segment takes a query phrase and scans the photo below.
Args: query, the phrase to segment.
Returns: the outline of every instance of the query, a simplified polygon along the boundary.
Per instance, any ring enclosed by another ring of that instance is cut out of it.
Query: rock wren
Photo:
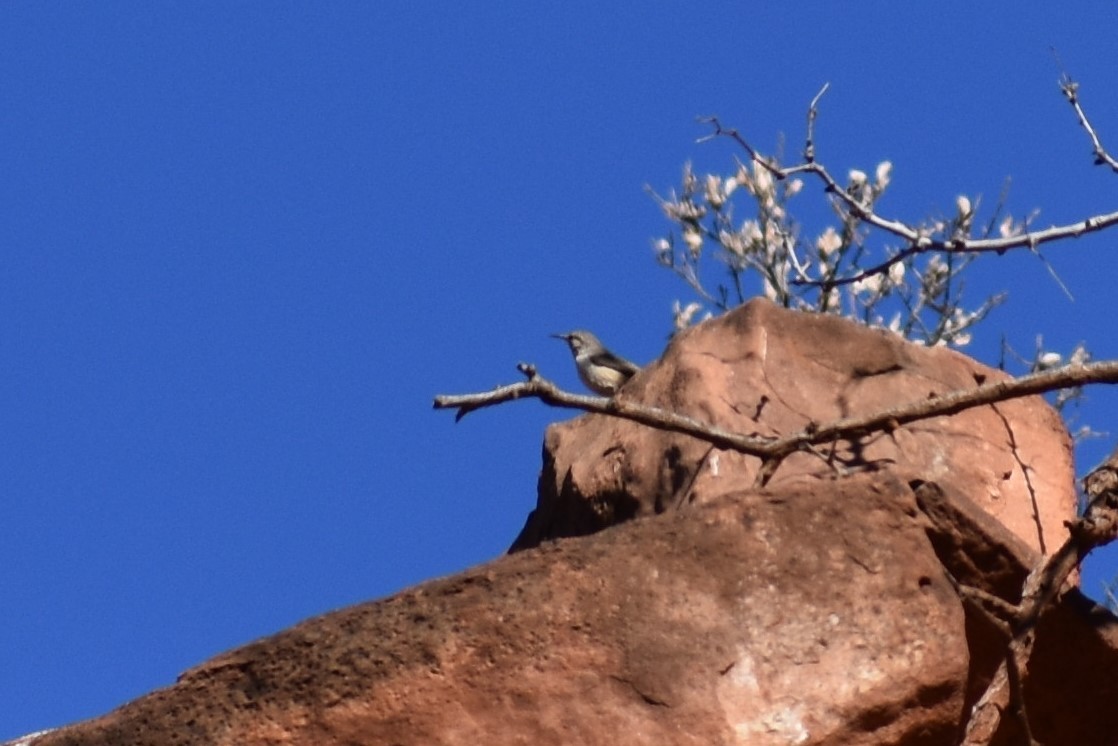
[[[593,333],[583,330],[577,330],[562,334],[554,334],[550,336],[567,341],[574,358],[580,380],[591,390],[602,396],[612,396],[639,370],[638,366],[610,352]]]

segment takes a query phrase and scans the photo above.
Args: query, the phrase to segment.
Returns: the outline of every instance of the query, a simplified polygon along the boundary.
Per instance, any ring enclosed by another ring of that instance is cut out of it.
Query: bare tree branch
[[[456,422],[473,410],[521,398],[536,398],[555,407],[578,409],[589,412],[614,416],[670,431],[693,436],[717,447],[763,458],[772,456],[769,444],[775,439],[756,436],[749,436],[722,429],[680,414],[659,408],[641,405],[629,400],[622,395],[611,398],[574,394],[562,390],[550,381],[539,375],[534,365],[521,363],[516,367],[527,377],[528,381],[498,387],[488,392],[459,395],[439,395],[434,398],[434,409],[457,409]]]
[[[989,230],[981,238],[970,238],[961,230],[946,238],[934,238],[931,231],[879,215],[870,204],[862,201],[856,192],[845,189],[824,166],[815,160],[814,128],[819,100],[827,89],[826,85],[812,100],[808,113],[808,133],[803,155],[804,162],[783,168],[763,156],[747,142],[737,129],[724,127],[718,117],[706,117],[699,119],[713,128],[712,134],[700,138],[700,142],[719,137],[730,138],[746,152],[751,160],[765,168],[775,179],[782,180],[798,174],[810,174],[822,182],[825,192],[837,199],[849,216],[902,239],[905,246],[887,260],[848,276],[817,279],[794,278],[791,284],[829,288],[851,284],[888,271],[891,266],[915,255],[932,252],[978,254],[1024,248],[1036,253],[1041,245],[1103,230],[1118,223],[1118,211],[1092,216],[1075,222],[1035,231],[1026,231],[1007,236],[991,237]],[[1109,155],[1079,103],[1078,85],[1065,75],[1061,79],[1061,88],[1091,140],[1096,163],[1108,165],[1118,173],[1118,161]]]
[[[1118,450],[1084,479],[1085,492],[1092,498],[1082,517],[1068,524],[1069,536],[1062,546],[1029,573],[1022,591],[1021,602],[1015,606],[995,602],[979,606],[985,613],[994,615],[1002,628],[1008,627],[1012,632],[1005,659],[976,705],[967,724],[964,746],[978,746],[990,743],[1002,711],[1009,708],[1015,711],[1028,744],[1036,744],[1029,729],[1021,685],[1022,676],[1027,672],[1035,638],[1035,628],[1043,611],[1057,598],[1071,574],[1091,551],[1118,538]],[[982,591],[971,588],[961,597],[970,600]]]
[[[1100,139],[1081,106],[1078,97],[1078,90],[1079,84],[1072,80],[1065,72],[1061,75],[1060,86],[1062,92],[1072,106],[1081,125],[1091,139],[1096,165],[1108,165],[1112,171],[1118,172],[1118,162],[1107,151],[1102,144]]]
[[[1096,383],[1118,383],[1118,361],[1104,361],[1080,365],[1066,366],[993,383],[978,382],[977,388],[930,395],[927,399],[898,406],[868,415],[846,418],[819,425],[810,425],[797,433],[775,438],[737,433],[670,411],[633,402],[622,393],[613,398],[585,396],[565,392],[538,374],[534,366],[521,363],[517,368],[528,377],[528,381],[499,387],[489,392],[460,395],[435,396],[434,409],[457,409],[456,421],[477,409],[520,398],[537,398],[553,406],[576,409],[619,417],[650,426],[695,437],[720,448],[758,457],[763,463],[758,479],[761,484],[767,483],[782,461],[793,453],[842,439],[852,439],[883,431],[888,432],[915,421],[955,414],[976,407],[1074,386]]]

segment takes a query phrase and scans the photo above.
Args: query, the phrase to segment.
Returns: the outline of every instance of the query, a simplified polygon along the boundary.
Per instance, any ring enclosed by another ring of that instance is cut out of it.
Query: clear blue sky
[[[565,349],[546,334],[574,327],[593,327],[617,350],[643,363],[659,354],[670,326],[670,304],[687,290],[653,262],[650,243],[667,225],[642,187],[672,188],[685,161],[728,171],[734,151],[727,143],[696,144],[695,115],[717,113],[769,150],[783,133],[798,152],[807,101],[829,80],[818,131],[819,157],[839,174],[892,159],[895,182],[881,209],[906,220],[950,212],[959,192],[994,202],[1006,177],[1013,177],[1011,205],[1019,214],[1039,206],[1044,226],[1118,208],[1118,177],[1092,166],[1088,144],[1059,93],[1049,45],[1058,47],[1102,133],[1118,148],[1118,82],[1112,38],[1099,32],[1098,4],[1026,2],[1009,8],[970,3],[664,3],[70,2],[9,0],[0,5],[0,363],[0,739],[102,713],[161,685],[214,654],[312,617],[501,555],[532,508],[544,426],[571,414],[524,402],[475,413],[456,426],[451,414],[431,411],[433,394],[473,391],[518,379],[514,363],[530,360],[561,382],[576,385]],[[1001,335],[1028,351],[1038,333],[1057,351],[1086,340],[1098,357],[1118,357],[1112,319],[1116,233],[1049,248],[1046,254],[1077,298],[1070,303],[1038,262],[1023,255],[983,260],[971,280],[974,294],[1009,289],[1010,301],[986,322],[970,352],[993,362]],[[1118,436],[1113,392],[1093,390],[1084,418],[1111,435],[1083,451],[1090,467]],[[1116,572],[1112,560],[1094,563],[1087,587]],[[810,186],[800,204],[820,199]]]

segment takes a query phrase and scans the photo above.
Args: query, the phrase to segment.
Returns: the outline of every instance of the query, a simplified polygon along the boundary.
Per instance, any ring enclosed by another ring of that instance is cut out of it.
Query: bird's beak
[[[554,333],[549,335],[550,337],[564,340],[565,341],[569,341],[570,334]]]

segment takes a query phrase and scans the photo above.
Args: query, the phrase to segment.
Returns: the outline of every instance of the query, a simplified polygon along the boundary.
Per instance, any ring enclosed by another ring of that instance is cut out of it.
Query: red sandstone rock
[[[224,655],[184,674],[178,683],[101,718],[34,741],[34,746],[89,744],[382,744],[866,744],[936,733],[945,744],[961,710],[968,661],[962,611],[926,537],[911,491],[901,483],[860,477],[841,481],[791,480],[779,491],[731,495],[693,510],[507,557],[447,580],[430,582],[392,598],[339,611]]]
[[[785,310],[759,298],[738,309],[677,335],[663,355],[634,378],[618,396],[678,412],[731,431],[768,436],[790,435],[811,424],[866,414],[1008,377],[952,350],[911,344],[886,331],[871,329],[836,317]],[[839,443],[839,463],[848,469],[886,468],[907,478],[939,482],[966,494],[1035,549],[1049,551],[1065,537],[1063,522],[1074,517],[1076,505],[1070,439],[1058,415],[1039,397],[1028,397],[915,423],[852,444]],[[549,427],[538,507],[512,548],[533,547],[543,539],[587,533],[627,519],[702,501],[751,487],[760,461],[755,458],[718,450],[691,437],[649,428],[594,414]],[[772,484],[804,474],[826,475],[833,471],[819,456],[803,452],[789,457],[776,473]]]
[[[1060,543],[1074,500],[1067,435],[1050,409],[1034,398],[908,426],[855,446],[840,444],[842,476],[811,454],[790,458],[764,491],[751,488],[757,460],[715,451],[694,440],[603,417],[582,417],[549,429],[539,504],[510,556],[386,599],[334,612],[225,654],[185,673],[177,683],[94,720],[26,740],[26,746],[446,744],[781,744],[934,746],[956,744],[967,713],[1002,658],[1005,643],[991,624],[961,604],[945,574],[1014,602],[1040,546]],[[1000,375],[950,351],[922,349],[836,319],[792,313],[758,302],[685,333],[620,394],[742,431],[775,434],[976,384]],[[1033,732],[1046,746],[1118,744],[1118,622],[1072,589],[1043,615],[1025,685]],[[1015,721],[1007,716],[990,737],[996,746],[1016,743]]]

